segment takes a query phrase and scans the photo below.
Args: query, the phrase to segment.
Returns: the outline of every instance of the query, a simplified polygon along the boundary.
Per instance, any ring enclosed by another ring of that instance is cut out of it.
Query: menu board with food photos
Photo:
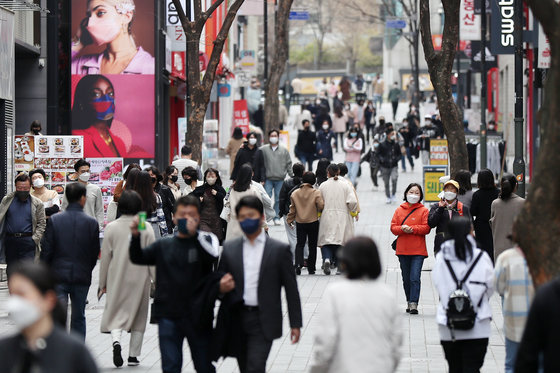
[[[34,153],[35,149],[34,144],[34,136],[23,135],[23,136],[17,134],[14,138],[14,148],[13,152],[14,162],[14,169],[17,173],[23,171],[30,171],[34,166]]]
[[[99,186],[102,192],[104,209],[106,214],[108,206],[112,199],[116,185],[123,179],[123,158],[88,158],[86,159],[90,164],[90,176],[89,183]]]
[[[64,193],[66,184],[77,181],[78,176],[74,169],[74,165],[78,159],[83,157],[83,136],[35,136],[35,151],[34,168],[42,168],[46,174],[45,186],[49,189],[55,190],[60,194]]]

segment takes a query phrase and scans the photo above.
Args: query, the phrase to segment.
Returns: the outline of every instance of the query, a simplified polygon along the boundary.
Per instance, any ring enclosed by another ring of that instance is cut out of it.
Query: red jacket
[[[428,256],[425,237],[429,233],[431,229],[428,223],[429,210],[421,203],[417,203],[411,206],[406,201],[397,208],[392,219],[391,226],[391,232],[398,236],[396,252],[396,255],[417,255]],[[402,231],[402,222],[405,218],[413,209],[417,209],[407,219],[404,224],[413,228],[413,234],[407,234]]]

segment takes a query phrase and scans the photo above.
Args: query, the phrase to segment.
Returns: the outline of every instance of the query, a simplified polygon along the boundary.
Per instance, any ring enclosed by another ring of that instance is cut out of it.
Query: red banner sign
[[[249,114],[246,100],[235,100],[234,103],[233,127],[233,128],[238,127],[242,129],[244,136],[250,131],[249,126],[250,122],[249,118]]]

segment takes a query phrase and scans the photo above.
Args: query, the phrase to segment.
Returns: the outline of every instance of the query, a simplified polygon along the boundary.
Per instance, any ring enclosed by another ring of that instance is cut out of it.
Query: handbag
[[[410,217],[412,213],[418,209],[419,209],[419,207],[414,209],[404,218],[404,219],[401,223],[401,227],[405,222],[409,217]],[[396,252],[397,245],[397,241],[399,237],[398,237],[392,242],[391,246],[394,252],[395,250]]]

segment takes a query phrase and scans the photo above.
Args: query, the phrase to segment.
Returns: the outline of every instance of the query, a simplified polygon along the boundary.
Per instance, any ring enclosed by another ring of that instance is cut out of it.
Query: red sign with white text
[[[250,123],[249,118],[249,114],[246,100],[235,100],[234,103],[233,127],[240,127],[243,132],[243,136],[250,132],[249,125]]]

